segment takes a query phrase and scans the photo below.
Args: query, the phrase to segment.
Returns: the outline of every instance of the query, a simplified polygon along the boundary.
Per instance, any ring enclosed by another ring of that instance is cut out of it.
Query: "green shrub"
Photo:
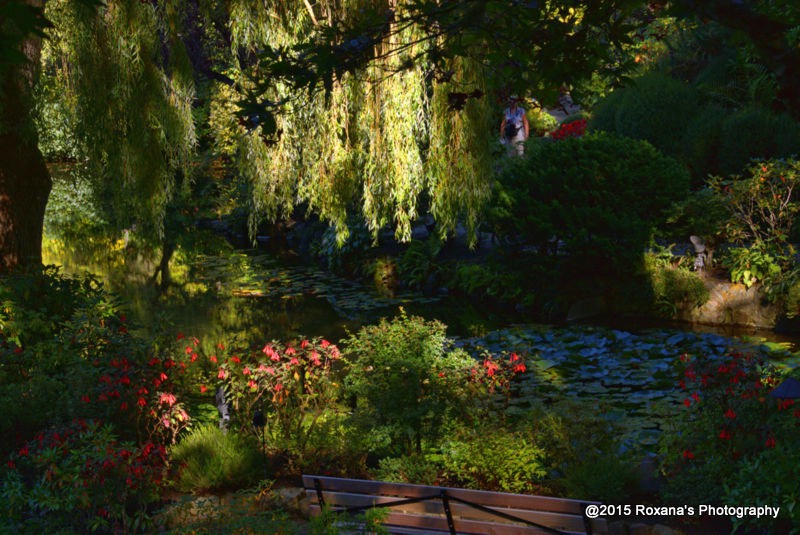
[[[535,144],[528,150],[525,158],[511,159],[500,172],[495,190],[495,224],[500,234],[522,237],[536,244],[546,244],[554,235],[563,240],[567,254],[598,270],[607,264],[618,270],[630,270],[651,238],[655,226],[662,222],[667,208],[687,193],[689,180],[687,172],[674,160],[660,154],[648,143],[604,133],[596,133],[577,138]]]
[[[401,314],[390,322],[383,318],[379,324],[365,327],[345,340],[343,354],[347,365],[346,392],[356,400],[355,422],[372,441],[371,449],[387,454],[408,454],[422,451],[422,440],[435,440],[440,436],[442,427],[449,419],[463,413],[475,393],[470,380],[470,371],[476,367],[476,361],[462,350],[453,349],[452,343],[445,335],[445,325],[437,321],[427,321],[418,317],[409,317],[401,309]]]
[[[611,97],[599,105],[590,123],[590,128],[604,130],[635,139],[648,141],[664,154],[675,157],[680,157],[684,135],[688,126],[699,110],[697,91],[692,86],[658,72],[651,72],[634,80],[630,86],[616,90]]]
[[[439,481],[439,476],[440,468],[438,464],[425,455],[414,454],[406,456],[380,459],[379,466],[375,473],[377,479],[395,482],[403,482],[416,484],[433,485]]]
[[[203,425],[194,429],[170,450],[170,457],[179,468],[176,485],[179,490],[186,492],[202,492],[246,487],[255,483],[263,473],[264,456],[259,452],[258,445],[254,438],[231,431],[225,432],[214,425]]]
[[[558,120],[541,108],[535,108],[527,111],[527,115],[529,123],[530,133],[531,137],[541,137],[557,128],[559,123]]]
[[[770,299],[781,301],[785,299],[797,276],[794,245],[790,241],[793,227],[800,209],[796,191],[800,182],[800,161],[774,159],[754,163],[747,167],[745,177],[736,176],[730,179],[715,177],[709,180],[710,187],[723,201],[730,215],[726,228],[726,235],[736,246],[728,250],[722,263],[729,269],[733,281],[742,283],[749,287],[757,282],[763,285]]]
[[[442,445],[441,460],[445,477],[455,485],[478,489],[519,493],[532,492],[540,487],[542,482],[548,474],[544,464],[545,452],[524,434],[498,427],[484,425],[473,428],[462,427],[450,438],[445,440]]]
[[[399,256],[397,264],[401,279],[407,283],[410,288],[422,289],[432,280],[436,280],[443,268],[437,261],[437,257],[441,251],[443,245],[441,239],[436,236],[432,236],[425,240],[415,240],[410,243],[408,248]]]
[[[800,125],[786,114],[777,114],[765,109],[751,107],[737,111],[725,119],[721,125],[721,131],[719,153],[719,173],[724,176],[742,173],[748,166],[751,159],[758,158],[764,159],[789,157],[800,153]]]
[[[725,199],[711,188],[706,187],[692,192],[685,198],[673,204],[670,208],[666,223],[661,230],[661,235],[680,243],[687,243],[692,235],[702,236],[705,241],[708,254],[713,254],[715,247],[725,239],[726,227],[730,218],[730,213]],[[713,260],[709,257],[709,263]]]
[[[687,165],[691,173],[693,185],[698,188],[703,186],[707,176],[721,173],[720,150],[722,133],[721,132],[722,124],[731,113],[722,107],[711,104],[703,107],[691,118],[685,130],[679,151],[679,160]]]
[[[625,441],[625,430],[621,422],[611,416],[600,416],[607,414],[605,406],[581,402],[562,401],[556,406],[545,408],[535,408],[519,426],[544,453],[543,462],[551,477],[548,486],[559,493],[570,497],[601,500],[613,503],[622,503],[637,490],[636,473],[637,450]]]
[[[479,264],[461,264],[456,269],[451,282],[453,288],[474,296],[494,298],[504,302],[518,302],[522,304],[529,304],[529,300],[534,297],[530,292],[526,292],[524,286],[526,275],[521,273],[507,272],[501,272],[494,266]]]
[[[674,317],[679,310],[689,309],[703,305],[709,299],[709,292],[702,279],[692,268],[692,264],[688,262],[684,265],[673,265],[671,252],[667,250],[663,258],[655,253],[649,253],[645,255],[645,268],[649,278],[653,294],[653,302],[658,312],[667,317]]]
[[[800,493],[795,475],[800,464],[800,453],[795,445],[782,444],[772,449],[767,450],[754,457],[743,462],[739,468],[725,484],[723,502],[729,504],[759,503],[781,505],[777,520],[769,516],[756,517],[747,515],[733,520],[734,529],[744,528],[755,531],[764,530],[773,533],[787,533],[800,531]]]
[[[563,478],[557,482],[559,486],[564,489],[566,496],[578,499],[600,500],[609,503],[628,503],[627,497],[633,496],[637,487],[637,469],[634,463],[629,459],[621,458],[613,452],[608,452],[601,456],[590,456],[576,460],[563,467]]]

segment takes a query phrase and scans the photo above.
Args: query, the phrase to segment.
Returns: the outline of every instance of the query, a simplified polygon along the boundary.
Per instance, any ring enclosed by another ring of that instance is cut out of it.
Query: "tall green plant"
[[[495,223],[500,233],[525,240],[544,247],[555,236],[563,241],[565,253],[576,259],[593,259],[612,269],[630,270],[650,239],[656,225],[661,223],[670,204],[684,196],[688,189],[689,177],[685,170],[673,159],[663,156],[648,143],[601,132],[560,141],[539,143],[530,148],[527,157],[510,161],[500,173],[495,191],[496,199]]]

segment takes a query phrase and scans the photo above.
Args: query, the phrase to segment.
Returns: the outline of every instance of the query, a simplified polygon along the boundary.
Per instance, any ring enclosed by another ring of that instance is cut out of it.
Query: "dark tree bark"
[[[28,62],[11,63],[0,66],[0,274],[5,274],[16,268],[41,264],[41,252],[44,214],[52,183],[43,157],[38,147],[38,141],[35,128],[32,122],[32,92],[37,77],[42,38],[28,35],[19,45]],[[42,6],[42,1],[28,0],[28,4],[38,7]]]

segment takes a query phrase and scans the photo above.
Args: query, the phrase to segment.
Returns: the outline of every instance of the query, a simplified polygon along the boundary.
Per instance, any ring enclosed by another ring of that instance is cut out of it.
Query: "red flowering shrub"
[[[37,435],[11,455],[1,470],[0,485],[0,532],[95,532],[134,532],[145,528],[149,522],[148,507],[158,499],[160,486],[165,467],[166,453],[164,447],[148,442],[137,446],[117,441],[109,426],[101,426],[98,422],[81,420]]]
[[[679,385],[685,396],[681,408],[682,414],[664,436],[664,469],[669,481],[665,496],[681,502],[696,500],[700,503],[718,503],[723,495],[722,490],[742,464],[783,443],[795,443],[800,437],[800,411],[793,409],[793,400],[774,399],[767,394],[779,383],[777,372],[757,356],[733,351],[722,359],[682,355],[676,364],[680,374]]]
[[[326,340],[318,339],[303,339],[285,344],[274,340],[259,350],[244,353],[226,354],[223,348],[219,354],[208,357],[208,361],[215,365],[214,374],[218,383],[224,385],[227,397],[242,430],[250,429],[255,410],[262,409],[267,420],[266,429],[274,443],[302,451],[313,427],[324,411],[335,404],[338,391],[332,377],[334,363],[340,358],[339,348]]]
[[[165,445],[174,444],[179,433],[189,425],[190,417],[177,395],[181,383],[179,377],[187,372],[187,362],[177,361],[169,357],[161,358],[141,352],[130,357],[122,355],[101,355],[91,361],[96,379],[96,384],[80,394],[80,402],[85,405],[83,414],[99,418],[129,432],[133,438],[152,441]]]
[[[555,140],[561,140],[570,137],[580,137],[585,133],[587,125],[587,119],[579,119],[566,123],[560,124],[557,129],[550,134],[550,137]]]

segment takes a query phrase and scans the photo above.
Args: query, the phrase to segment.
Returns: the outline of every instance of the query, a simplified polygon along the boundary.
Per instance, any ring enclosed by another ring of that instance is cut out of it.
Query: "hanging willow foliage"
[[[461,112],[447,108],[447,85],[434,89],[423,65],[408,63],[403,55],[385,53],[396,48],[399,42],[412,43],[422,36],[423,29],[410,25],[388,35],[397,42],[378,43],[373,52],[377,59],[363,73],[345,75],[336,81],[329,94],[291,94],[289,88],[278,83],[268,99],[290,102],[277,119],[280,140],[269,147],[260,140],[258,129],[238,128],[237,170],[253,184],[252,229],[263,218],[274,218],[289,214],[294,204],[303,203],[336,228],[340,242],[348,237],[347,213],[359,212],[375,237],[382,228],[393,225],[397,239],[410,240],[412,223],[420,216],[420,198],[429,197],[429,208],[435,216],[443,233],[453,230],[463,216],[470,230],[476,229],[480,208],[487,199],[491,170],[489,163],[490,108],[485,101],[473,101]],[[346,0],[311,4],[297,0],[290,11],[284,2],[261,3],[248,0],[234,0],[230,2],[232,42],[235,56],[241,56],[241,48],[255,50],[264,46],[291,46],[306,38],[320,20],[341,20],[360,8],[388,7],[385,1]],[[479,67],[462,62],[455,66],[467,78],[479,79]],[[248,88],[247,67],[241,65],[237,82],[241,88]],[[419,56],[412,46],[407,53]]]
[[[174,0],[150,4],[132,0],[110,0],[96,9],[71,0],[52,0],[47,3],[47,14],[56,29],[48,43],[67,82],[65,87],[73,93],[77,133],[83,141],[92,176],[100,179],[99,186],[120,226],[136,223],[147,233],[158,236],[162,235],[165,208],[181,176],[189,177],[196,140],[192,108],[194,93],[193,73],[183,46],[176,33],[180,25],[180,1]]]

